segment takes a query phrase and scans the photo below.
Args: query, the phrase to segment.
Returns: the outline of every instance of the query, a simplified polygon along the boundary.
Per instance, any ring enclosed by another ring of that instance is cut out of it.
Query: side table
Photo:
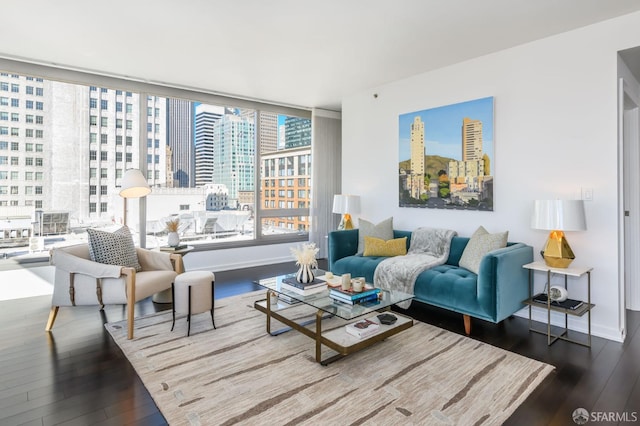
[[[172,303],[173,299],[171,293],[171,288],[163,291],[156,293],[152,296],[152,301],[155,303],[159,303],[163,304]],[[182,254],[180,255],[184,256],[195,249],[193,246],[187,246],[178,250],[170,249],[165,249],[164,247],[160,247],[160,251],[168,253]]]
[[[540,261],[523,265],[524,268],[529,270],[529,298],[522,302],[529,306],[529,330],[538,333],[547,335],[548,346],[559,339],[591,348],[591,310],[596,306],[591,301],[591,275],[592,267],[580,267],[558,268],[551,267]],[[579,278],[587,275],[587,301],[575,309],[570,309],[552,305],[550,298],[547,297],[547,302],[545,304],[534,301],[534,271],[546,272],[547,286],[551,287],[551,273],[559,274],[564,276],[564,286],[567,290],[568,276]],[[586,342],[574,340],[567,337],[568,329],[568,316],[571,315],[580,317],[587,314],[588,333]],[[547,308],[547,326],[546,331],[536,329],[532,327],[532,307]],[[563,313],[565,317],[565,322],[564,329],[560,334],[554,335],[551,331],[551,311]]]

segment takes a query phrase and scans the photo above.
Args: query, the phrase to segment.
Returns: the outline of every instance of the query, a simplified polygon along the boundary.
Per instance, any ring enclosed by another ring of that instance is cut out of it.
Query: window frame
[[[262,235],[262,220],[269,218],[302,216],[311,217],[311,207],[302,208],[264,209],[261,186],[260,122],[260,111],[307,119],[311,119],[311,109],[264,102],[248,99],[230,97],[212,91],[129,80],[118,76],[100,75],[87,72],[53,67],[44,65],[27,63],[0,57],[0,69],[13,73],[28,76],[36,76],[50,80],[87,86],[92,92],[96,88],[108,88],[126,92],[125,111],[129,113],[131,105],[128,101],[132,92],[139,93],[140,111],[146,111],[146,103],[148,95],[169,98],[173,98],[233,108],[248,108],[256,111],[255,120],[256,131],[254,169],[254,234],[251,240],[231,241],[197,244],[198,251],[277,244],[308,240],[311,230],[284,234]],[[146,156],[146,132],[147,115],[142,112],[138,127],[145,136],[140,138],[139,147],[138,164],[128,163],[127,167],[139,168],[146,176],[147,169]],[[141,246],[146,246],[146,227],[143,223],[140,230]],[[146,201],[143,197],[140,204],[140,214],[146,216]],[[42,110],[42,103],[37,102],[36,109]],[[99,127],[101,122],[94,124]],[[126,157],[131,155],[127,152]],[[311,175],[309,170],[309,180]]]

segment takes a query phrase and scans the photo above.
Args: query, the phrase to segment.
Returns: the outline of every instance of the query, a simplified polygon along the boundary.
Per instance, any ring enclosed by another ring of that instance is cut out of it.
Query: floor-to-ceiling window
[[[39,67],[39,73],[0,71],[0,257],[6,257],[45,250],[57,244],[73,243],[81,239],[87,227],[117,227],[125,221],[134,233],[143,232],[146,247],[166,245],[166,221],[179,218],[181,239],[201,249],[306,239],[309,228],[311,157],[311,122],[308,111],[108,78],[70,72],[63,80],[47,76],[48,69],[57,77],[63,71]],[[143,200],[129,200],[126,206],[119,194],[123,174],[132,167],[142,170],[153,191]]]

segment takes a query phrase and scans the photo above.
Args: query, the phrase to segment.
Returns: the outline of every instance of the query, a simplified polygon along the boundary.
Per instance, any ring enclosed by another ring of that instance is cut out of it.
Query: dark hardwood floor
[[[50,296],[35,297],[0,302],[0,425],[162,425],[166,422],[133,369],[104,328],[103,323],[125,319],[124,307],[108,306],[101,312],[95,307],[61,308],[52,334],[44,331],[50,305]],[[640,423],[640,312],[628,312],[628,340],[622,344],[594,337],[591,349],[561,341],[547,347],[545,336],[529,332],[527,319],[512,317],[498,325],[474,319],[472,338],[554,365],[556,369],[518,409],[505,424],[512,425],[573,425],[572,412],[580,407],[593,411],[626,415],[629,420],[634,413]],[[289,263],[216,273],[216,299],[258,289],[251,280],[291,271],[294,265]],[[433,324],[456,333],[464,334],[461,315],[415,303],[407,312],[416,319]],[[157,305],[148,299],[136,304],[136,315],[167,309],[171,305]],[[615,421],[601,424],[627,424],[619,418]],[[474,362],[471,353],[469,358],[459,362]],[[585,337],[576,333],[577,338]]]

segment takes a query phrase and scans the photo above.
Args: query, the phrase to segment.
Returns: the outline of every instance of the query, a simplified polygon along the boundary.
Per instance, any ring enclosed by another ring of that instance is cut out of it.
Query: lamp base
[[[556,268],[567,268],[575,258],[575,256],[562,231],[552,231],[550,234],[543,251],[543,258],[548,266]]]
[[[350,214],[346,213],[347,214],[344,214],[338,227],[338,230],[349,230],[354,228],[353,225],[352,219]]]

